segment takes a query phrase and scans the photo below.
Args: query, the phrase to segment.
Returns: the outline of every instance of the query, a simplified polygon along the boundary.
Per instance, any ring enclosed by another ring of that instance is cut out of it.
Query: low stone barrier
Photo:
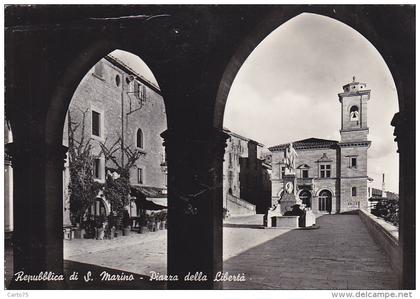
[[[368,231],[373,238],[385,252],[389,259],[391,264],[392,269],[398,274],[399,278],[401,278],[402,270],[402,257],[398,239],[398,228],[378,217],[367,212],[363,210],[359,210],[358,213],[362,222],[363,222]]]
[[[227,207],[226,207],[229,211],[230,216],[244,216],[255,215],[256,213],[256,206],[246,201],[236,197],[229,194],[226,195],[227,201]]]

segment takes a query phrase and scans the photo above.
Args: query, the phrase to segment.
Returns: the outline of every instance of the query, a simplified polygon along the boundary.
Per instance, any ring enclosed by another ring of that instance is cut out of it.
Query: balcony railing
[[[300,186],[308,186],[313,187],[314,183],[314,178],[297,178],[297,185]]]

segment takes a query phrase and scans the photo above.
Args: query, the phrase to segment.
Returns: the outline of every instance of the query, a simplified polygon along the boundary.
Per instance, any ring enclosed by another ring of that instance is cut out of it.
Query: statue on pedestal
[[[294,173],[295,173],[296,163],[296,159],[298,156],[297,152],[296,151],[293,147],[293,145],[291,142],[286,150],[285,155],[286,169],[287,169],[289,174]]]

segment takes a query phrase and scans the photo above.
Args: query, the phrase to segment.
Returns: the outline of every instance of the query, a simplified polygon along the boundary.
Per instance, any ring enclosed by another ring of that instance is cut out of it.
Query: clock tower
[[[340,182],[340,204],[339,202],[340,212],[356,209],[367,209],[367,151],[370,145],[368,138],[369,129],[367,124],[368,112],[368,102],[370,98],[370,91],[367,87],[366,83],[357,82],[355,76],[351,82],[343,86],[343,92],[338,94],[339,100],[341,104],[341,140],[338,144],[339,148],[340,162],[339,178]]]

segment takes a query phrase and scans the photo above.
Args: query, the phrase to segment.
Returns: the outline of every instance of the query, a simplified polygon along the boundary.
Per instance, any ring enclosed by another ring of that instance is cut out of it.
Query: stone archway
[[[7,148],[13,159],[15,191],[14,195],[16,247],[15,254],[15,270],[36,274],[47,269],[59,273],[63,270],[61,232],[62,212],[62,182],[61,175],[66,149],[61,146],[62,129],[66,110],[78,81],[93,63],[115,48],[126,50],[140,55],[155,73],[167,103],[168,130],[163,136],[167,145],[169,180],[168,187],[169,217],[174,225],[168,231],[168,270],[183,273],[202,271],[211,276],[222,269],[222,217],[221,166],[226,136],[222,132],[223,113],[229,89],[237,72],[249,53],[273,30],[291,18],[307,11],[331,17],[347,24],[365,36],[380,52],[390,69],[397,87],[400,111],[393,120],[400,154],[400,183],[401,211],[400,238],[404,254],[402,287],[414,289],[415,241],[414,216],[415,172],[411,162],[415,160],[414,109],[415,90],[414,79],[414,12],[404,7],[336,6],[238,6],[234,7],[212,6],[128,6],[42,7],[7,7],[5,12],[6,106],[7,117],[11,122],[15,140]],[[169,286],[180,288],[218,288],[220,284],[210,280],[204,283],[180,283]],[[40,288],[52,288],[52,284],[44,283]],[[37,219],[32,218],[30,213],[36,213]],[[51,18],[45,19],[45,10]],[[115,45],[110,40],[121,41]],[[129,19],[123,16],[138,16]]]
[[[328,190],[324,189],[320,191],[318,197],[318,211],[331,213],[332,209],[332,193]]]
[[[398,52],[394,45],[390,47],[388,42],[383,41],[382,36],[388,36],[387,32],[376,26],[369,26],[370,21],[360,14],[356,19],[344,12],[338,13],[335,9],[331,11],[325,10],[321,7],[314,7],[303,10],[275,11],[266,17],[255,29],[251,34],[246,37],[231,58],[223,74],[217,95],[213,121],[215,127],[222,127],[225,106],[229,92],[237,73],[246,59],[262,40],[274,30],[292,18],[298,16],[302,13],[308,12],[333,18],[349,26],[364,36],[378,51],[391,71],[398,93],[398,101],[400,112],[396,113],[390,124],[395,127],[395,139],[398,143],[400,157],[400,196],[408,195],[405,201],[400,203],[402,214],[406,215],[406,219],[400,219],[399,234],[404,237],[400,240],[404,262],[404,270],[400,275],[401,285],[406,288],[414,288],[414,275],[415,271],[413,266],[415,241],[414,211],[409,209],[414,207],[414,196],[415,190],[412,179],[406,176],[414,174],[414,168],[410,166],[407,159],[414,159],[414,135],[409,135],[401,131],[402,127],[409,128],[409,124],[413,125],[415,116],[412,111],[408,110],[413,104],[409,97],[414,97],[414,89],[413,80],[409,80],[409,73],[414,74],[414,70],[406,59],[405,66],[410,69],[404,71],[402,66],[397,66],[395,58],[392,53]],[[326,191],[330,194],[326,198],[329,212],[331,213],[333,192]],[[413,53],[413,43],[411,38],[410,47],[410,53]],[[410,82],[409,87],[404,83],[407,78]]]

